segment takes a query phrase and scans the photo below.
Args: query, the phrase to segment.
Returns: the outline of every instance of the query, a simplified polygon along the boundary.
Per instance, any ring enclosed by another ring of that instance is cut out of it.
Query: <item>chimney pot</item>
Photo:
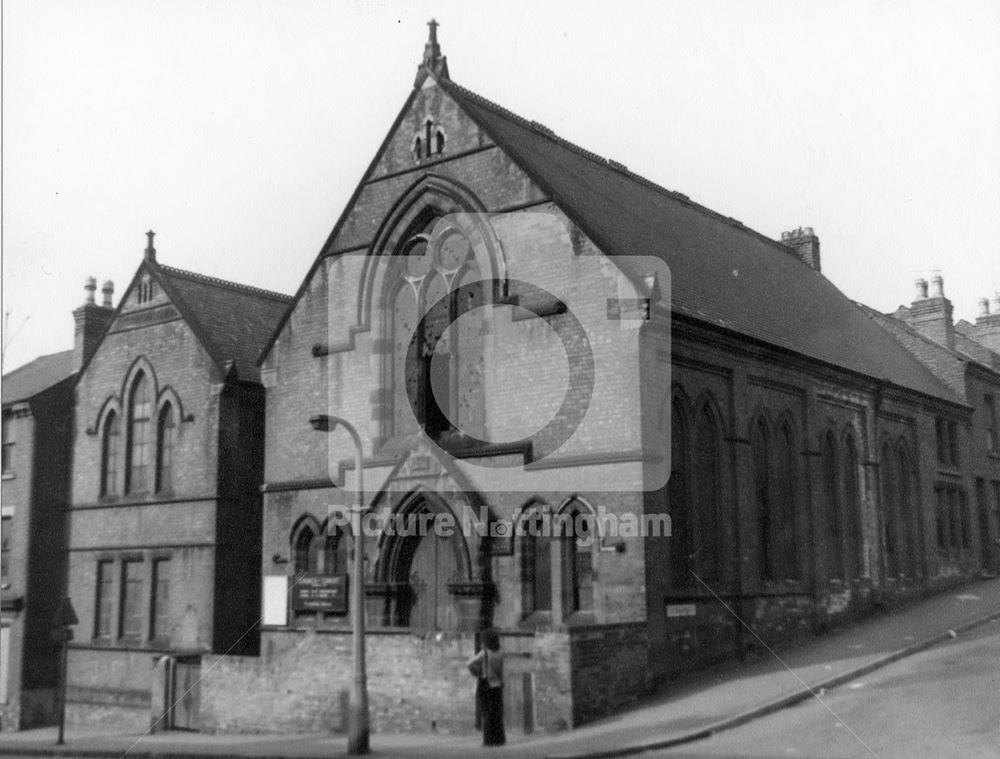
[[[990,314],[990,310],[989,299],[984,297],[979,299],[979,316],[987,316]]]
[[[1000,292],[995,294],[993,301],[993,306],[995,313],[1000,313]]]
[[[103,284],[102,289],[103,301],[102,306],[109,309],[113,307],[112,303],[114,291],[114,285],[112,280],[106,280]]]
[[[84,290],[85,288],[85,303],[91,304],[95,302],[96,282],[96,278],[90,276],[85,281]]]
[[[931,279],[931,283],[933,288],[932,293],[932,297],[942,298],[944,297],[943,278],[940,272],[935,272]]]
[[[915,300],[922,300],[928,298],[928,281],[922,278],[917,278],[914,283],[915,287]]]
[[[804,227],[804,232],[806,236],[814,236],[813,228],[811,227]]]

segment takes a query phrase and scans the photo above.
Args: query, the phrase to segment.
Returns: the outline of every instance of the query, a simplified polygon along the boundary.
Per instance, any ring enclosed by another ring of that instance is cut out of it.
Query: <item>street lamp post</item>
[[[365,656],[366,652],[365,633],[362,516],[364,509],[363,452],[360,436],[353,425],[341,417],[323,414],[310,417],[310,423],[315,430],[330,432],[341,425],[351,437],[355,450],[355,471],[356,475],[355,502],[351,510],[351,519],[353,542],[353,565],[350,586],[350,597],[352,625],[353,679],[348,711],[348,739],[347,754],[360,755],[369,753],[370,728]]]

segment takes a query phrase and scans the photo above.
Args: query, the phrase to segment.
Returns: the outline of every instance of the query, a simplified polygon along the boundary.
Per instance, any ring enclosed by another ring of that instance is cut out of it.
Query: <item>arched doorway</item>
[[[457,521],[446,507],[422,496],[398,511],[397,521],[398,533],[389,537],[386,547],[385,579],[397,590],[396,624],[420,630],[439,631],[458,630],[462,616],[461,601],[455,591],[457,587],[469,580],[469,561],[467,549]],[[447,515],[449,520],[441,519]]]

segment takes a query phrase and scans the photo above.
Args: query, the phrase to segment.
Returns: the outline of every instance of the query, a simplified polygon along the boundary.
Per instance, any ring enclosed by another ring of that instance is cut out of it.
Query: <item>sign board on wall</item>
[[[313,611],[335,613],[347,613],[347,590],[346,575],[327,575],[307,576],[296,579],[292,587],[292,610],[297,611]]]
[[[286,626],[287,622],[287,603],[288,577],[284,575],[264,576],[263,588],[262,619],[262,625]]]

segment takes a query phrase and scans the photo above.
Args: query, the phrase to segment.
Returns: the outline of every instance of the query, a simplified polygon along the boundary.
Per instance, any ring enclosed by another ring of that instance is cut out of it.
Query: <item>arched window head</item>
[[[100,496],[112,496],[117,494],[118,472],[118,463],[120,431],[119,416],[112,410],[106,417],[102,432],[102,444],[100,490]]]
[[[173,468],[175,433],[176,429],[175,424],[173,406],[167,402],[162,408],[158,417],[157,432],[156,492],[163,492],[173,490]]]
[[[128,403],[128,429],[126,483],[126,493],[146,493],[150,487],[150,465],[152,442],[150,431],[152,406],[150,383],[144,372],[139,372],[133,381]]]
[[[593,557],[594,545],[597,539],[596,528],[590,510],[580,503],[574,502],[560,512],[557,524],[561,557],[562,612],[564,616],[581,611],[590,611],[593,607]]]
[[[520,538],[521,564],[522,610],[525,615],[542,611],[552,611],[551,554],[551,537],[542,513],[535,508],[523,518],[523,534]]]
[[[451,441],[461,442],[462,437],[484,439],[484,372],[483,329],[486,294],[468,239],[461,230],[449,226],[447,220],[435,221],[403,244],[401,259],[390,278],[391,330],[392,353],[390,379],[393,403],[393,435],[411,434],[422,430],[432,439],[444,444]]]

